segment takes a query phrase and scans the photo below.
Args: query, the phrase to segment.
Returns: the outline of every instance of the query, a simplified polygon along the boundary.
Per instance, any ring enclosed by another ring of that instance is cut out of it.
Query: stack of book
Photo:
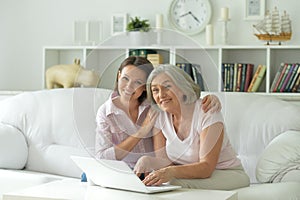
[[[194,81],[194,82],[200,86],[201,91],[205,91],[204,81],[201,72],[201,68],[199,64],[195,64],[182,62],[178,63],[176,63],[176,67],[177,66],[183,70],[188,74],[189,74]]]
[[[300,92],[300,86],[299,88],[300,82],[300,64],[296,63],[281,63],[280,67],[275,76],[271,85],[270,91],[273,92]]]
[[[158,65],[163,63],[163,59],[162,55],[158,54],[147,54],[147,59],[151,62],[154,67],[158,66]]]
[[[254,68],[254,64],[248,63],[223,63],[222,65],[222,69],[223,91],[236,92],[254,92],[258,91],[263,79],[264,79],[266,70],[266,66],[262,65],[259,65],[256,70],[254,74],[253,75]]]

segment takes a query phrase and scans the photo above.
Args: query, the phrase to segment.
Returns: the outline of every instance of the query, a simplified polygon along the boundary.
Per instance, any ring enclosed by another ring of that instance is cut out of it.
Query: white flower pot
[[[149,43],[149,41],[148,32],[132,31],[130,32],[128,32],[129,40],[131,45],[135,46],[139,46],[148,45]]]

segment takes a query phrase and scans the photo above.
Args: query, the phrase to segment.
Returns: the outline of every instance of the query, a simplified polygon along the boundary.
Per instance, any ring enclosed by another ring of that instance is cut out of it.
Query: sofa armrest
[[[9,169],[23,169],[27,161],[28,153],[28,149],[26,141],[24,135],[16,128],[10,125],[0,123],[0,168]]]
[[[265,149],[261,155],[257,164],[256,171],[256,176],[258,181],[263,182],[278,182],[295,181],[300,182],[300,131],[291,131],[291,130],[283,133],[274,138]]]

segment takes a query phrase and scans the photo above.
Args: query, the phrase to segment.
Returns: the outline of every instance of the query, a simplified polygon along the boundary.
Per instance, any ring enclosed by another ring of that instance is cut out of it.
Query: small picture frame
[[[87,39],[87,21],[86,21],[79,20],[74,22],[73,33],[73,40],[75,44],[81,45],[85,44],[85,43]]]
[[[264,18],[265,12],[265,4],[266,4],[265,0],[245,0],[245,20],[260,20]]]
[[[121,14],[114,14],[112,17],[111,31],[112,35],[116,35],[117,34],[126,32],[126,28],[128,19],[128,15],[125,13]]]
[[[92,44],[93,45],[98,45],[102,40],[102,33],[103,25],[101,20],[90,20],[89,22],[88,20],[88,25],[87,42]]]

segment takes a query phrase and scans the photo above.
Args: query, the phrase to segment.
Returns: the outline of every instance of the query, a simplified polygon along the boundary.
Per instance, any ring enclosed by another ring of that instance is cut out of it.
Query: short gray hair
[[[162,73],[164,73],[168,75],[173,81],[176,86],[184,93],[184,102],[185,104],[189,104],[194,102],[199,98],[201,93],[199,85],[196,84],[193,80],[188,74],[178,67],[170,64],[163,64],[154,68],[154,69],[150,74],[147,80],[147,86],[146,86],[149,99],[152,103],[156,104],[153,98],[151,88],[151,84],[154,78],[158,75]]]

